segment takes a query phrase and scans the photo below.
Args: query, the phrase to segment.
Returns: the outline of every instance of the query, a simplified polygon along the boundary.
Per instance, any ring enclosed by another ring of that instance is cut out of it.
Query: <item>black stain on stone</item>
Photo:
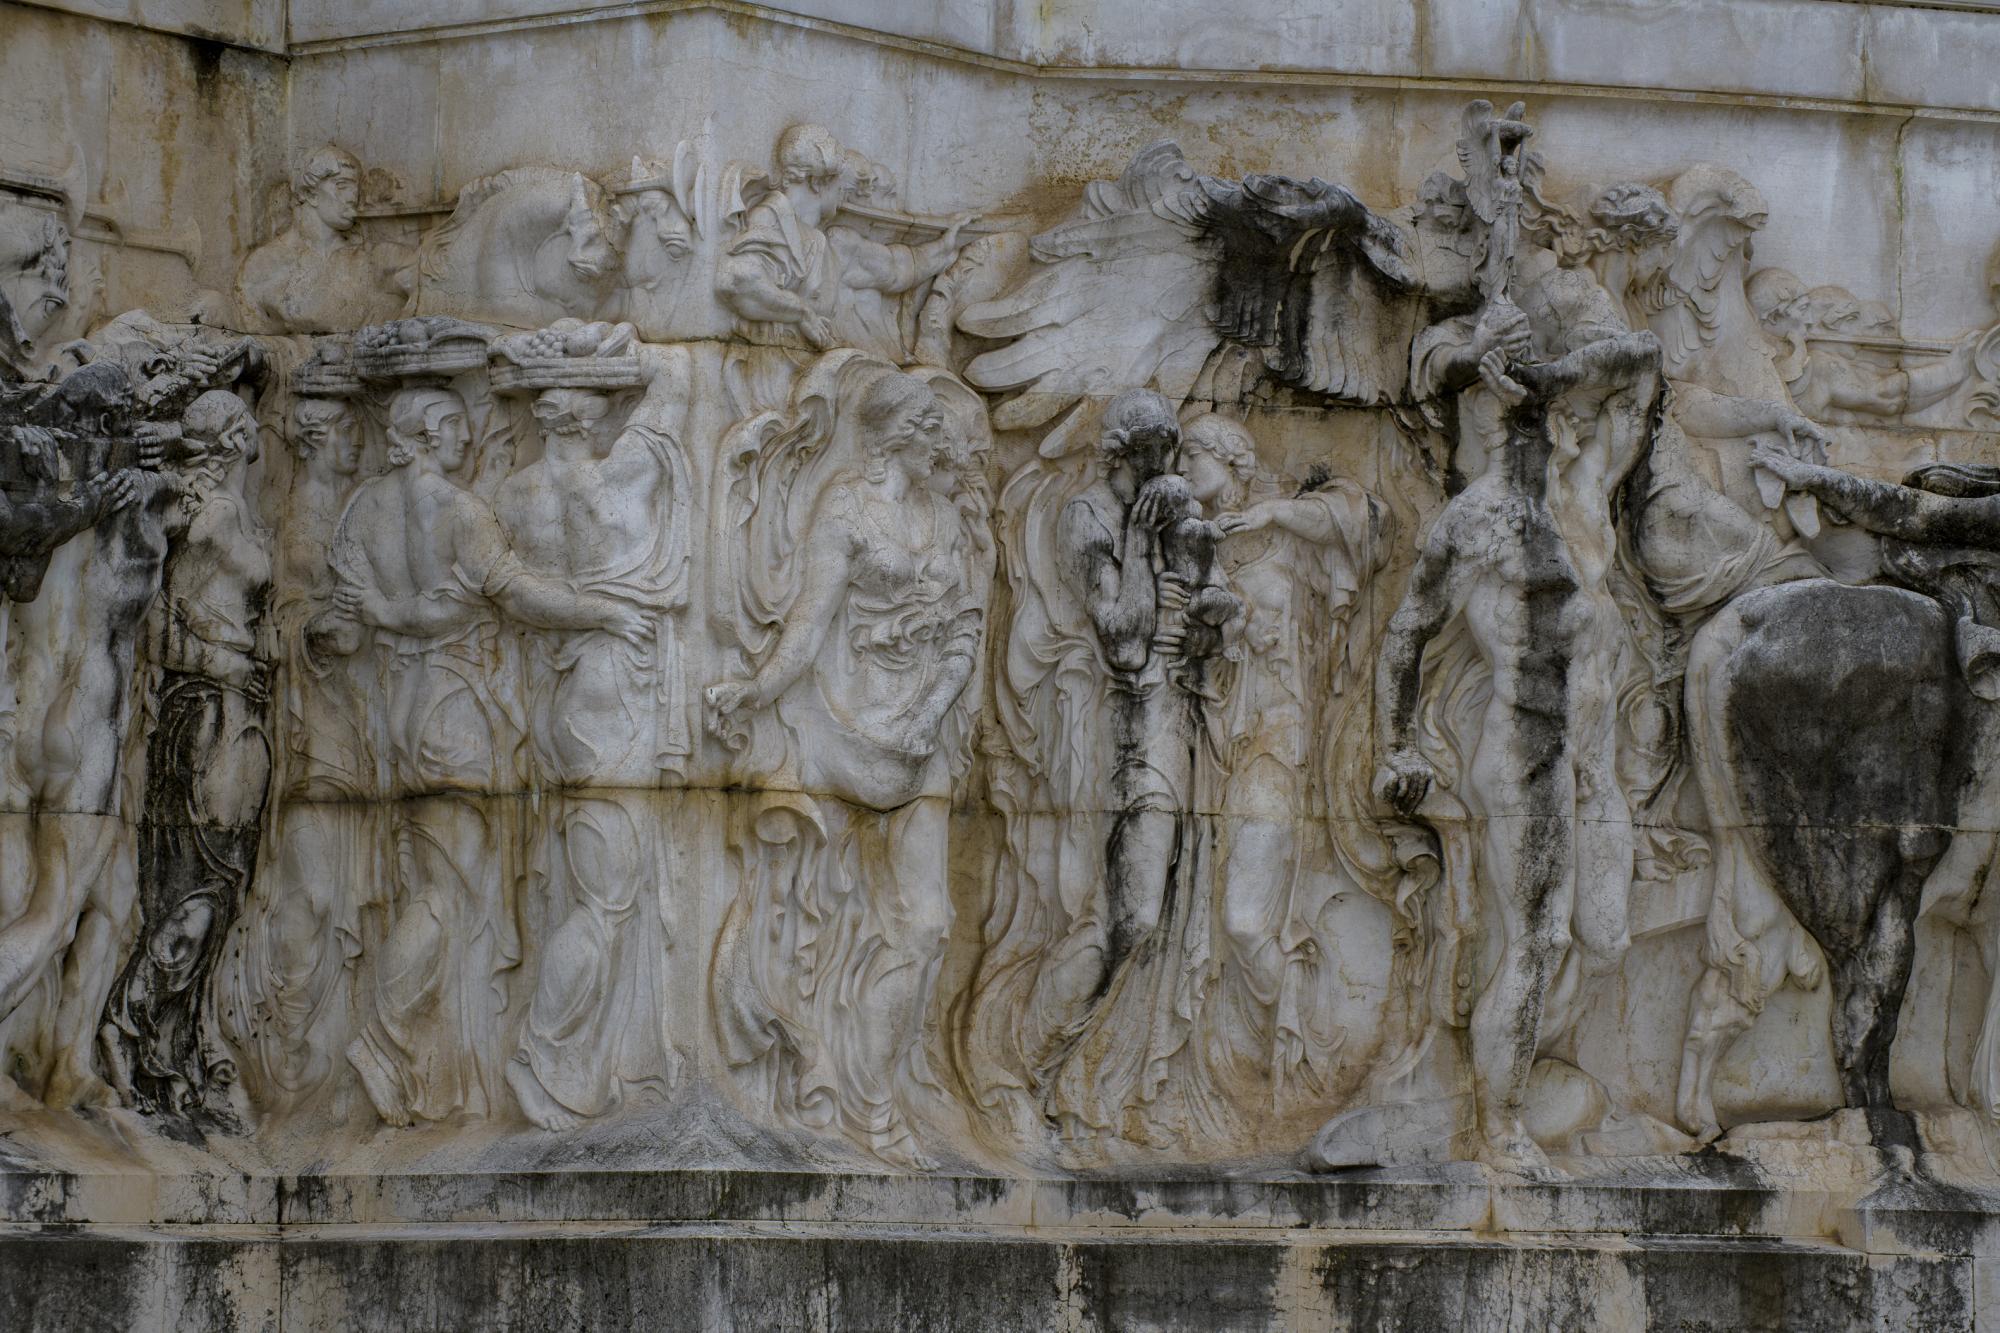
[[[1726,705],[1734,772],[1754,847],[1781,899],[1824,952],[1831,976],[1834,1056],[1846,1106],[1890,1109],[1890,1049],[1914,958],[1914,921],[1924,879],[1947,847],[1963,776],[1961,695],[1948,618],[1935,601],[1903,591],[1810,581],[1767,591],[1745,617],[1749,632],[1730,660],[1731,692]]]

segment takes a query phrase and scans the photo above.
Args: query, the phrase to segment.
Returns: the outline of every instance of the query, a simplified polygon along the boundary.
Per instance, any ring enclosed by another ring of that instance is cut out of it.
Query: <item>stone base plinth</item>
[[[2000,1253],[2000,1199],[1908,1175],[1849,1198],[1770,1185],[1753,1170],[1720,1158],[1663,1166],[1653,1178],[1540,1184],[1499,1179],[1468,1163],[1429,1171],[1232,1182],[1033,1181],[714,1171],[133,1180],[126,1196],[115,1179],[19,1175],[4,1178],[9,1218],[0,1242],[0,1328],[989,1330],[1272,1329],[2000,1329],[2000,1301],[1986,1297]],[[116,1223],[76,1220],[82,1209],[155,1217]]]

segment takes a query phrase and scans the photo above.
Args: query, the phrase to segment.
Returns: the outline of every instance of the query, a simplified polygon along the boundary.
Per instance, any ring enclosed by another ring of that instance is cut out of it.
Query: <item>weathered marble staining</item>
[[[532,161],[473,179],[407,248],[361,217],[362,164],[337,147],[306,151],[287,185],[290,226],[241,258],[236,334],[134,310],[54,349],[72,258],[59,190],[0,209],[7,603],[0,1018],[11,1117],[116,1104],[139,1130],[269,1151],[476,1131],[523,1153],[675,1136],[748,1165],[1110,1173],[1482,1160],[1503,1177],[1587,1174],[1851,1107],[1887,1147],[1914,1143],[1909,1112],[1996,1133],[1990,846],[1993,482],[1978,463],[1920,468],[1903,488],[1827,461],[1864,432],[1981,412],[1991,337],[1905,348],[1883,309],[1752,260],[1771,207],[1743,174],[1701,162],[1564,193],[1561,137],[1476,101],[1448,129],[1455,158],[1399,210],[1318,178],[1208,176],[1166,142],[1031,221],[903,212],[889,170],[816,124],[784,130],[767,169],[713,124],[614,176]],[[1815,1030],[1799,1077],[1745,1078],[1734,1062],[1774,1005]],[[1987,1018],[1897,1031],[1912,984]],[[1933,924],[1981,966],[1943,967],[1917,946]],[[1607,1056],[1600,1025],[1615,1011],[1644,1060]],[[1892,1055],[1938,1073],[1906,1093]]]

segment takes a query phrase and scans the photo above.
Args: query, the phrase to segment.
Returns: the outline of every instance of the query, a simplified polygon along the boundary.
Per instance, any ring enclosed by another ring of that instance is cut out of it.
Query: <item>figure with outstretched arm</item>
[[[1764,446],[1751,453],[1751,464],[1775,475],[1790,489],[1808,494],[1839,515],[1875,533],[1912,542],[1960,545],[1991,549],[2000,547],[2000,496],[1962,497],[1942,495],[1866,478],[1805,460],[1776,446]]]

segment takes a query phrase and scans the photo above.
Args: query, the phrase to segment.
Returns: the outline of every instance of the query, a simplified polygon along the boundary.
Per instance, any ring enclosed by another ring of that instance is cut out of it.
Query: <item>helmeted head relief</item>
[[[389,406],[389,462],[397,467],[412,461],[419,450],[427,446],[429,437],[446,417],[465,410],[462,400],[452,390],[436,388],[405,388],[396,393]]]

